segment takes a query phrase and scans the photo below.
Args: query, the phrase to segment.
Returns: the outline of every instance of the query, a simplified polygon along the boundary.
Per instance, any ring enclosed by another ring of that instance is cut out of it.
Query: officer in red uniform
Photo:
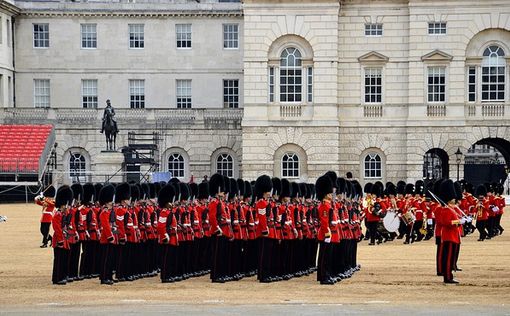
[[[201,273],[203,275],[210,273],[211,265],[211,260],[212,256],[211,251],[211,238],[210,223],[208,214],[207,201],[209,197],[209,182],[203,182],[198,185],[198,202],[196,208],[196,210],[201,229],[202,237],[199,242],[199,250]]]
[[[177,230],[178,220],[176,209],[173,204],[174,204],[176,199],[174,185],[168,184],[161,189],[158,195],[158,203],[161,210],[159,214],[157,230],[158,234],[158,239],[163,248],[163,256],[161,266],[161,281],[164,283],[172,283],[183,279],[178,274],[178,247],[179,243]]]
[[[332,271],[332,249],[331,244],[332,232],[330,226],[330,213],[333,212],[332,196],[333,192],[333,184],[328,176],[322,176],[317,179],[315,186],[318,200],[321,201],[318,208],[318,216],[320,224],[317,238],[320,244],[318,262],[317,280],[322,284],[326,284],[331,285],[336,283]]]
[[[78,224],[78,232],[82,245],[82,251],[80,265],[79,275],[84,278],[90,279],[94,272],[94,257],[97,250],[98,234],[97,218],[93,208],[94,208],[94,201],[95,189],[93,183],[86,183],[83,187],[83,200],[80,212],[80,218]]]
[[[52,220],[53,214],[55,207],[55,203],[54,199],[55,195],[55,186],[50,186],[43,192],[38,196],[35,197],[35,204],[42,206],[42,213],[40,221],[40,231],[43,237],[42,242],[40,248],[47,248],[48,244],[52,239],[52,237],[49,233]]]
[[[68,221],[69,225],[68,227],[70,248],[69,267],[69,277],[68,282],[83,280],[83,277],[79,276],[79,265],[81,250],[81,242],[85,236],[82,230],[82,239],[80,239],[80,234],[78,230],[78,227],[80,223],[81,216],[81,207],[82,209],[81,200],[84,195],[83,191],[83,187],[80,183],[76,183],[71,186],[73,193],[73,204],[68,215]]]
[[[128,209],[130,205],[131,189],[130,185],[126,182],[125,182],[115,186],[115,205],[114,209],[115,215],[115,224],[117,228],[116,240],[117,242],[115,256],[116,260],[115,265],[116,269],[116,278],[114,282],[118,281],[121,282],[126,281],[127,273],[130,265],[126,243],[127,243],[126,225],[127,226],[126,220],[128,217]]]
[[[475,207],[476,221],[476,227],[480,234],[478,241],[484,241],[488,236],[487,228],[487,224],[489,216],[489,208],[490,204],[489,199],[486,198],[487,190],[484,185],[479,185],[476,189],[475,194],[478,199],[477,203]]]
[[[100,278],[101,284],[111,285],[113,284],[114,256],[114,248],[116,241],[115,235],[117,234],[115,215],[115,212],[113,206],[115,191],[115,187],[110,184],[101,188],[99,195],[99,202],[101,206],[101,210],[99,214],[100,232],[100,247],[101,251],[100,262]]]
[[[55,204],[56,210],[52,220],[52,226],[54,233],[52,241],[52,246],[54,250],[53,272],[52,277],[52,284],[63,285],[67,284],[68,269],[69,245],[67,237],[67,228],[65,224],[65,219],[67,215],[69,205],[72,203],[73,193],[71,189],[67,186],[62,186],[57,191],[55,198]]]
[[[266,175],[263,175],[258,177],[255,183],[255,198],[257,201],[255,207],[257,214],[257,218],[256,223],[258,220],[257,231],[257,235],[260,241],[259,246],[259,253],[258,278],[260,282],[267,283],[275,281],[272,269],[271,270],[273,257],[272,259],[274,245],[275,243],[274,238],[269,238],[268,218],[271,212],[271,203],[270,205],[271,192],[273,188],[273,184],[270,177]]]

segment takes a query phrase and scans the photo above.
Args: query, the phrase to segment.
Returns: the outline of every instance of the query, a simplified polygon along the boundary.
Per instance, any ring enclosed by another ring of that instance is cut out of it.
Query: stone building
[[[243,1],[211,0],[133,0],[123,1],[84,1],[0,1],[2,40],[0,50],[1,123],[48,122],[56,125],[59,168],[66,171],[66,180],[95,180],[122,167],[122,159],[103,152],[105,138],[99,132],[103,106],[108,98],[114,105],[120,130],[117,147],[128,145],[128,132],[158,133],[156,158],[161,171],[170,171],[186,181],[219,171],[231,176],[252,179],[262,173],[310,182],[327,170],[336,170],[340,175],[349,172],[362,181],[414,180],[438,174],[455,178],[458,168],[462,178],[465,169],[464,160],[473,144],[491,146],[499,151],[508,165],[510,157],[510,1],[434,0],[247,0]],[[440,168],[432,173],[429,161],[439,161]]]

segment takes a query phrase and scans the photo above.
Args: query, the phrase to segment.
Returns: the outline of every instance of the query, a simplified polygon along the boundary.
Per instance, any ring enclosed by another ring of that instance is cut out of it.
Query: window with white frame
[[[476,102],[476,94],[477,73],[476,68],[475,66],[472,66],[468,67],[468,102]]]
[[[365,156],[364,161],[364,177],[367,178],[381,178],[382,176],[382,164],[381,157],[376,153],[370,153]]]
[[[429,22],[428,25],[428,34],[431,35],[442,35],[446,34],[446,22]]]
[[[192,25],[190,24],[176,24],[176,32],[177,48],[191,48],[192,46]]]
[[[365,36],[382,36],[383,34],[383,24],[381,23],[368,23],[366,24],[365,25]]]
[[[84,156],[80,153],[70,153],[69,166],[70,177],[73,182],[79,183],[83,183],[87,182],[86,179],[86,160]]]
[[[228,154],[224,153],[218,156],[216,160],[216,172],[224,176],[231,177],[235,176],[234,175],[234,169],[233,164],[234,164],[232,156]]]
[[[365,103],[382,103],[382,68],[365,68],[365,83],[364,81],[365,90],[364,95]]]
[[[134,109],[135,108],[144,108],[145,106],[145,80],[137,79],[136,79],[129,80],[130,108]]]
[[[135,49],[140,49],[144,48],[144,24],[129,24],[129,47]]]
[[[428,79],[427,88],[428,102],[445,102],[445,86],[446,88],[445,79],[445,67],[439,67],[433,66],[435,67],[428,67]]]
[[[45,23],[46,24],[33,24],[33,46],[36,48],[48,48],[49,46],[49,24]]]
[[[294,153],[286,153],[282,158],[282,177],[285,178],[298,178],[299,176],[299,160],[298,156]]]
[[[95,79],[86,79],[82,80],[82,107],[85,108],[97,108],[98,104],[98,96],[97,89],[98,81]]]
[[[313,101],[313,67],[307,67],[307,102],[312,103]]]
[[[174,177],[179,178],[183,178],[185,174],[185,167],[184,158],[181,154],[177,153],[174,153],[169,156],[168,161],[168,171],[172,173],[170,174]]]
[[[237,24],[224,24],[223,27],[223,47],[227,49],[235,49],[239,48],[239,25]]]
[[[269,102],[274,102],[274,98],[275,82],[275,67],[269,67],[268,82],[269,80]]]
[[[49,108],[50,106],[50,80],[48,79],[34,79],[34,107],[39,108]]]
[[[238,108],[239,106],[239,80],[223,80],[223,91],[224,107],[227,108]]]
[[[280,60],[280,102],[302,102],[302,66],[301,53],[297,48],[289,47],[282,52]]]
[[[192,80],[177,80],[176,83],[176,88],[177,108],[191,108],[192,106]]]
[[[482,102],[491,102],[495,101],[500,102],[505,100],[505,82],[506,80],[505,75],[506,67],[505,54],[502,48],[496,45],[491,45],[484,50],[482,62],[482,79],[481,88]]]
[[[97,39],[96,24],[81,24],[81,48],[85,48],[90,49],[97,48]]]

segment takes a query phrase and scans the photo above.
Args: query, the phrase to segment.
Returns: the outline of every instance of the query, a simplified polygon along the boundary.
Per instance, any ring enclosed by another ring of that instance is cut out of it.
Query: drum
[[[389,210],[386,214],[386,215],[383,219],[383,224],[387,231],[391,233],[397,232],[400,224],[399,218],[396,212]]]
[[[404,214],[403,213],[402,219],[406,225],[408,225],[414,222],[416,219],[415,215],[411,212],[409,211]]]

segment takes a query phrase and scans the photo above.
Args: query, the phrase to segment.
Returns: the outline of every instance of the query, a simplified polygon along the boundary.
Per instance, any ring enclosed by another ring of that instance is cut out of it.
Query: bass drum
[[[388,211],[386,215],[383,219],[383,224],[387,231],[391,233],[397,232],[399,228],[400,224],[400,220],[396,212],[392,211]]]

